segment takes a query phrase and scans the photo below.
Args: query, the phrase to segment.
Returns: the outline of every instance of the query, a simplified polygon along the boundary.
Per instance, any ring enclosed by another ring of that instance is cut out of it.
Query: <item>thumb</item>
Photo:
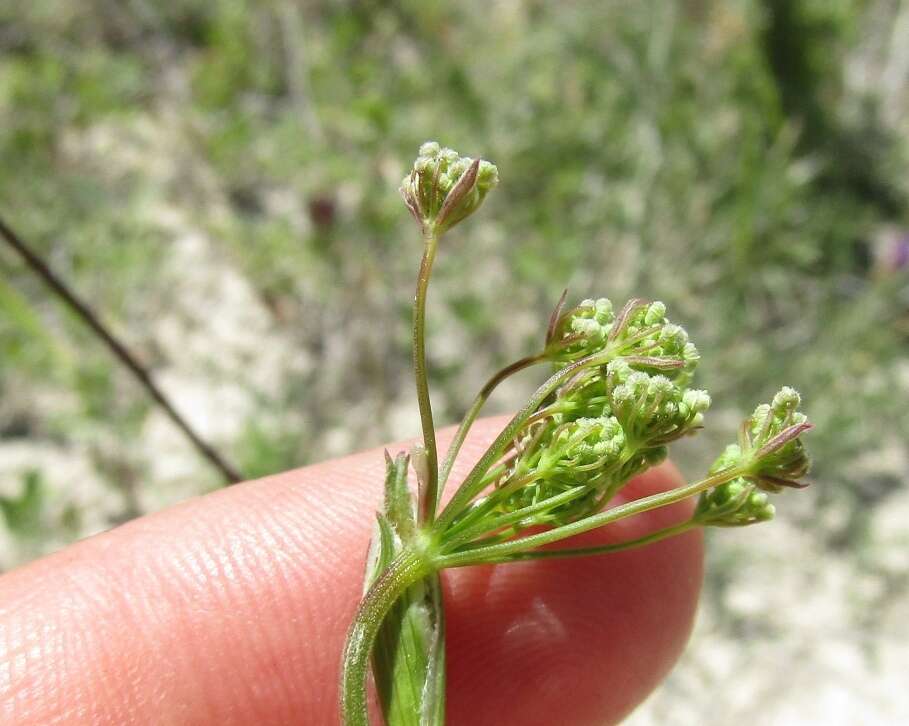
[[[196,499],[90,539],[0,578],[0,714],[16,724],[333,724],[338,721],[337,684],[343,642],[361,592],[364,560],[384,473],[381,451],[372,451],[251,482]],[[643,699],[669,668],[687,639],[701,578],[700,536],[691,534],[629,552],[580,560],[527,562],[444,573],[449,649],[449,723],[454,724],[599,724],[617,720]],[[686,516],[682,507],[586,535],[587,541],[621,540]],[[493,438],[503,421],[479,421],[464,450],[460,476]],[[664,467],[628,486],[634,497],[678,484],[675,470]]]

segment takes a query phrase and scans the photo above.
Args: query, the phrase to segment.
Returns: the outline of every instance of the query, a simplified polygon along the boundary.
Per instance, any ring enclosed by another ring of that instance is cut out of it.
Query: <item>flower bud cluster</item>
[[[547,337],[547,357],[561,365],[566,365],[585,357],[610,350],[618,357],[623,357],[642,369],[658,371],[673,379],[683,375],[690,375],[699,360],[698,350],[689,340],[686,331],[668,320],[664,303],[657,301],[650,303],[636,299],[631,300],[618,312],[614,311],[612,303],[606,297],[595,300],[584,300],[576,307],[566,311],[557,310],[550,325]]]
[[[809,471],[810,462],[800,437],[805,432],[812,428],[805,415],[797,410],[801,402],[799,394],[792,388],[784,387],[775,395],[770,404],[759,405],[751,416],[744,421],[739,432],[738,443],[729,445],[712,467],[711,473],[735,466],[741,468],[744,476],[766,491],[777,492],[783,487],[800,488],[804,486],[797,481]]]
[[[489,191],[498,184],[498,172],[496,166],[487,161],[460,156],[455,150],[441,147],[437,142],[427,142],[420,147],[418,156],[409,175],[404,178],[400,191],[411,213],[421,226],[425,234],[441,234],[474,212],[481,205]]]
[[[706,391],[686,388],[662,374],[651,374],[634,368],[626,359],[621,358],[610,362],[606,367],[605,383],[612,410],[622,423],[629,438],[643,445],[663,445],[703,426],[703,413],[710,407],[710,398]]]
[[[579,486],[585,490],[569,502],[551,510],[531,524],[566,522],[599,511],[630,478],[665,459],[667,443],[700,429],[711,399],[706,392],[685,387],[686,377],[677,376],[679,368],[669,368],[667,373],[657,372],[649,357],[631,355],[582,369],[533,415],[515,442],[496,485],[507,496],[500,508],[513,512]],[[571,319],[589,321],[583,324],[571,323],[575,331],[587,325],[591,332],[584,340],[608,339],[610,325],[617,323],[606,300],[580,306]],[[646,306],[633,314],[638,331],[648,327],[679,329],[665,321],[665,308]],[[654,330],[638,337],[639,342],[649,336],[663,342],[671,355],[682,355],[686,347],[694,347],[686,340]]]
[[[810,462],[800,437],[811,428],[805,416],[797,410],[800,404],[799,394],[791,388],[785,387],[774,396],[771,403],[758,406],[752,415],[743,422],[739,434],[739,442],[728,446],[712,466],[709,473],[717,474],[734,469],[740,472],[740,476],[701,495],[694,517],[698,523],[715,526],[740,526],[773,518],[774,509],[764,492],[779,492],[783,487],[800,488],[806,486],[798,481],[809,471]]]
[[[757,490],[755,486],[744,479],[740,477],[704,493],[700,498],[693,518],[696,523],[706,526],[719,526],[723,527],[744,526],[773,519],[775,513],[775,509],[767,494]]]
[[[618,420],[610,415],[593,418],[582,417],[558,422],[554,419],[538,422],[531,426],[517,446],[517,456],[503,483],[514,490],[502,508],[513,511],[582,485],[586,490],[579,498],[548,512],[535,520],[534,524],[571,520],[590,512],[609,479],[621,468],[626,447],[624,432]]]
[[[662,373],[650,373],[631,358],[618,358],[605,365],[585,370],[559,392],[556,401],[547,408],[566,416],[588,416],[611,415],[619,420],[627,437],[636,447],[661,446],[699,429],[703,424],[703,416],[712,402],[706,391],[686,388],[680,380],[673,380]]]

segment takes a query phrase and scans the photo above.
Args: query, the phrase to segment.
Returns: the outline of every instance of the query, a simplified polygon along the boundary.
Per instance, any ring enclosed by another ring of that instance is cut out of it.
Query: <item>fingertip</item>
[[[626,715],[660,682],[680,654],[691,630],[702,579],[702,541],[699,533],[689,533],[631,551],[579,559],[535,561],[446,572],[450,685],[449,712],[451,724],[498,724],[507,712],[510,725],[565,723],[576,725],[614,723]],[[639,535],[688,517],[690,503],[669,512],[651,512],[618,530],[592,532],[572,540],[573,545],[597,544]],[[678,486],[683,481],[674,466],[666,465],[630,483],[626,496],[637,498]]]

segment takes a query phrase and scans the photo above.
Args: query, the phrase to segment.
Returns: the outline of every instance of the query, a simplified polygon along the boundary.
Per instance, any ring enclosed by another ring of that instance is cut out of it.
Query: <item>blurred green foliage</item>
[[[49,517],[48,510],[55,509],[49,500],[55,497],[49,493],[45,479],[41,472],[35,469],[27,469],[21,477],[21,492],[16,496],[0,496],[0,517],[7,530],[18,542],[21,555],[25,557],[36,557],[47,549],[47,540],[51,537],[58,543],[72,539],[78,534],[80,527],[80,513],[77,505],[69,504]]]
[[[810,438],[825,499],[844,498],[855,519],[864,511],[852,482],[874,478],[867,459],[908,430],[906,272],[875,268],[873,240],[886,225],[906,225],[905,144],[882,119],[875,89],[848,84],[845,67],[879,3],[857,0],[690,0],[674,3],[414,2],[179,0],[171,2],[35,0],[0,4],[0,210],[157,370],[204,372],[211,388],[239,386],[253,402],[220,445],[255,476],[402,434],[391,415],[398,404],[410,405],[407,306],[417,261],[416,232],[395,191],[420,142],[431,138],[498,163],[503,182],[480,216],[452,237],[442,255],[430,310],[438,409],[449,421],[461,414],[485,373],[533,348],[543,336],[549,309],[567,285],[572,297],[638,295],[663,299],[704,353],[701,381],[732,415],[714,420],[705,446],[718,448],[742,413],[786,382],[800,389],[817,428]],[[0,253],[0,343],[3,351],[0,416],[3,438],[61,442],[149,468],[157,455],[142,444],[150,406],[83,328],[65,314],[11,254]],[[224,300],[210,299],[210,309],[183,310],[176,291],[196,285],[177,253],[189,233],[210,240],[213,258],[247,282],[268,319],[267,327],[309,362],[279,364],[268,387],[244,378],[242,366],[226,370],[216,341],[206,354],[159,347],[162,321],[180,315],[204,342]],[[141,510],[117,481],[111,481],[111,522]],[[200,462],[194,476],[183,476],[183,495],[207,489],[215,481]],[[890,482],[868,496],[885,497]]]

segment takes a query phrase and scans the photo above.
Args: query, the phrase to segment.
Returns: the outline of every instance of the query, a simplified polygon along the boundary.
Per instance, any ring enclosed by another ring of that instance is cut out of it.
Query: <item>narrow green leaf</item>
[[[444,722],[445,661],[444,656],[444,620],[439,576],[435,574],[409,588],[390,610],[379,632],[373,651],[373,669],[376,687],[386,726],[441,726]],[[379,514],[367,565],[367,587],[379,576],[399,552],[411,545],[416,534],[415,504],[407,485],[407,455],[400,454],[393,460],[386,455],[387,468],[384,512]]]

